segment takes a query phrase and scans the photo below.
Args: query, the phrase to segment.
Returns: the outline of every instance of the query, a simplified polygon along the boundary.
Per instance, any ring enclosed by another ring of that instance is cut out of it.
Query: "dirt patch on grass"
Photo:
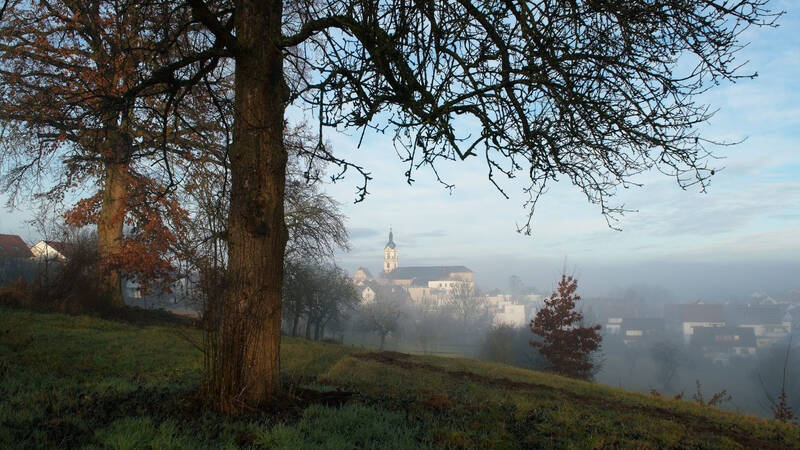
[[[531,382],[523,382],[501,377],[491,377],[465,371],[454,371],[430,364],[412,361],[409,354],[384,351],[384,352],[352,354],[354,358],[374,361],[407,369],[423,370],[487,386],[516,391],[543,391],[556,392],[567,399],[583,404],[590,404],[600,409],[617,411],[622,413],[641,414],[682,424],[694,433],[711,433],[725,436],[745,447],[752,448],[774,448],[779,444],[778,439],[783,440],[781,436],[776,436],[776,440],[765,440],[754,437],[746,430],[729,423],[717,423],[703,416],[683,413],[656,406],[650,407],[611,400],[606,397],[598,396],[582,395],[564,388]]]

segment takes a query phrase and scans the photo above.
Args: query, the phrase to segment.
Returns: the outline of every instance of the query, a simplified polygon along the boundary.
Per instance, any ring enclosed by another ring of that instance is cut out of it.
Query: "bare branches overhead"
[[[322,126],[341,128],[356,127],[394,130],[397,149],[408,166],[407,177],[411,182],[413,170],[445,161],[479,157],[486,161],[489,179],[502,191],[496,176],[525,177],[531,209],[548,182],[564,176],[582,190],[590,202],[599,204],[611,221],[625,209],[608,202],[618,187],[631,185],[631,176],[655,168],[674,178],[681,187],[706,187],[714,169],[708,165],[710,142],[698,135],[697,126],[713,114],[707,106],[696,103],[695,96],[721,81],[756,75],[742,72],[734,54],[743,46],[738,37],[750,26],[772,25],[779,14],[768,11],[765,0],[726,2],[690,0],[663,2],[468,1],[447,2],[361,1],[302,1],[290,3],[285,19],[286,62],[297,72],[294,96],[317,113]],[[530,219],[520,231],[531,232]]]

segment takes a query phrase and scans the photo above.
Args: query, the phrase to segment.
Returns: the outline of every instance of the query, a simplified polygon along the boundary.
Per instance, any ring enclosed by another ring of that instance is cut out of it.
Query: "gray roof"
[[[665,319],[681,322],[701,322],[724,323],[724,314],[723,305],[717,304],[691,303],[693,304],[668,304],[664,306],[665,310]]]
[[[779,305],[729,305],[726,309],[726,323],[733,325],[781,324],[784,316],[783,308]]]
[[[445,280],[451,279],[450,276],[453,273],[462,273],[466,272],[471,273],[472,271],[464,266],[420,266],[416,267],[399,267],[384,276],[393,280],[413,280],[411,284],[418,285],[427,285],[428,281]]]

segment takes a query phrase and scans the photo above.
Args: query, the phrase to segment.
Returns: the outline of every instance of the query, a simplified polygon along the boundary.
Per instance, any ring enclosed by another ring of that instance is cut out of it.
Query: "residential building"
[[[677,331],[683,336],[685,342],[689,342],[696,328],[703,328],[720,327],[725,326],[724,311],[723,305],[719,304],[706,304],[702,302],[688,304],[669,304],[664,306],[664,313],[665,323],[668,330]]]
[[[16,235],[0,234],[0,258],[31,258],[33,255],[28,246],[20,236]]]
[[[727,325],[741,327],[752,328],[755,334],[758,348],[761,348],[770,346],[783,339],[792,332],[791,316],[787,316],[785,306],[777,304],[749,304],[745,305],[728,305],[725,312]]]
[[[29,249],[34,257],[40,259],[64,261],[66,260],[66,253],[65,249],[66,245],[62,242],[54,241],[48,241],[42,240]]]
[[[645,341],[653,337],[661,335],[665,332],[665,326],[664,319],[660,318],[623,318],[620,324],[620,333],[626,345],[631,345]]]
[[[691,339],[691,345],[700,350],[707,359],[724,364],[728,364],[731,357],[750,357],[756,354],[757,345],[755,333],[752,328],[723,326],[719,327],[695,327]]]

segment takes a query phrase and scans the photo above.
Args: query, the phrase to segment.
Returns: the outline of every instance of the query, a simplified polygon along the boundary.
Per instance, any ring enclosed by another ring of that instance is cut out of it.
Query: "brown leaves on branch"
[[[130,173],[127,178],[129,194],[126,200],[125,231],[120,243],[120,251],[108,255],[101,263],[107,270],[118,271],[129,279],[137,281],[144,293],[152,292],[153,287],[167,291],[175,275],[176,252],[181,240],[187,238],[186,225],[188,214],[174,195],[159,195],[164,189],[154,179]],[[81,200],[72,208],[66,212],[64,217],[67,224],[76,228],[97,224],[102,204],[101,197],[103,193],[99,192],[93,196]]]

